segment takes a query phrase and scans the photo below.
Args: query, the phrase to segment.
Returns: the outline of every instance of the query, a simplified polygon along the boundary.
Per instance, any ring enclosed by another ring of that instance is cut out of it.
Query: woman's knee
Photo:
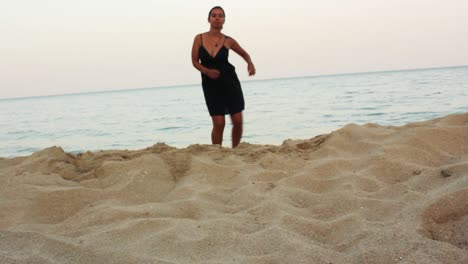
[[[225,120],[224,116],[213,116],[212,119],[213,124],[213,128],[218,129],[223,129],[225,126]]]
[[[242,121],[233,121],[232,124],[234,128],[242,128],[243,124]]]
[[[242,112],[238,112],[240,113],[236,113],[232,115],[231,114],[231,119],[233,126],[242,126],[243,120],[242,116]]]

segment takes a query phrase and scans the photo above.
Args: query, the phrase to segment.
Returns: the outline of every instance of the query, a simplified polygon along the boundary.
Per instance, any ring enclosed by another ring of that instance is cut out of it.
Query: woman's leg
[[[212,132],[211,134],[212,144],[217,144],[222,145],[223,137],[223,133],[225,125],[225,116],[223,115],[219,115],[217,116],[211,116],[213,124]]]
[[[232,133],[232,147],[234,148],[240,143],[242,135],[243,129],[243,119],[242,112],[237,112],[239,113],[232,114],[231,116],[232,126],[233,124]]]

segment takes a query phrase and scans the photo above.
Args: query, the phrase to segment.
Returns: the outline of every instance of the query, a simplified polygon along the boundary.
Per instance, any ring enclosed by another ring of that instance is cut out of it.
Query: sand
[[[50,147],[26,157],[0,158],[0,263],[256,263],[468,263],[468,113],[396,127],[373,124],[360,125],[350,124],[334,132],[305,140],[286,140],[281,146],[242,144],[235,149],[209,145],[193,145],[180,150],[160,143],[146,149],[134,151],[120,150],[89,152],[77,155],[66,153],[59,147]]]

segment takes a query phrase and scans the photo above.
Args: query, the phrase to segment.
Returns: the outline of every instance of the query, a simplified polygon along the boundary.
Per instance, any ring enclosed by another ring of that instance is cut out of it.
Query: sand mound
[[[161,143],[138,151],[110,151],[88,152],[77,155],[66,153],[59,147],[47,148],[30,156],[0,160],[0,263],[389,263],[462,263],[468,260],[468,113],[398,127],[350,124],[339,130],[307,140],[287,140],[280,146],[242,144],[236,149],[207,145],[193,145],[180,150]]]

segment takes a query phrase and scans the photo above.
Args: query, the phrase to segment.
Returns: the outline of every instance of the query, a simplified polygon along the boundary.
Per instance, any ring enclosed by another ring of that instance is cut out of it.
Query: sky
[[[209,29],[207,18],[210,7],[221,5],[227,13],[223,33],[234,38],[251,56],[257,71],[256,77],[248,77],[246,63],[233,52],[229,56],[242,81],[349,73],[468,65],[468,0],[458,0],[256,0],[197,1],[167,0],[21,0],[9,1],[1,0],[0,8],[0,98],[10,98],[182,85],[200,84],[200,75],[191,64],[191,50],[194,36]]]

